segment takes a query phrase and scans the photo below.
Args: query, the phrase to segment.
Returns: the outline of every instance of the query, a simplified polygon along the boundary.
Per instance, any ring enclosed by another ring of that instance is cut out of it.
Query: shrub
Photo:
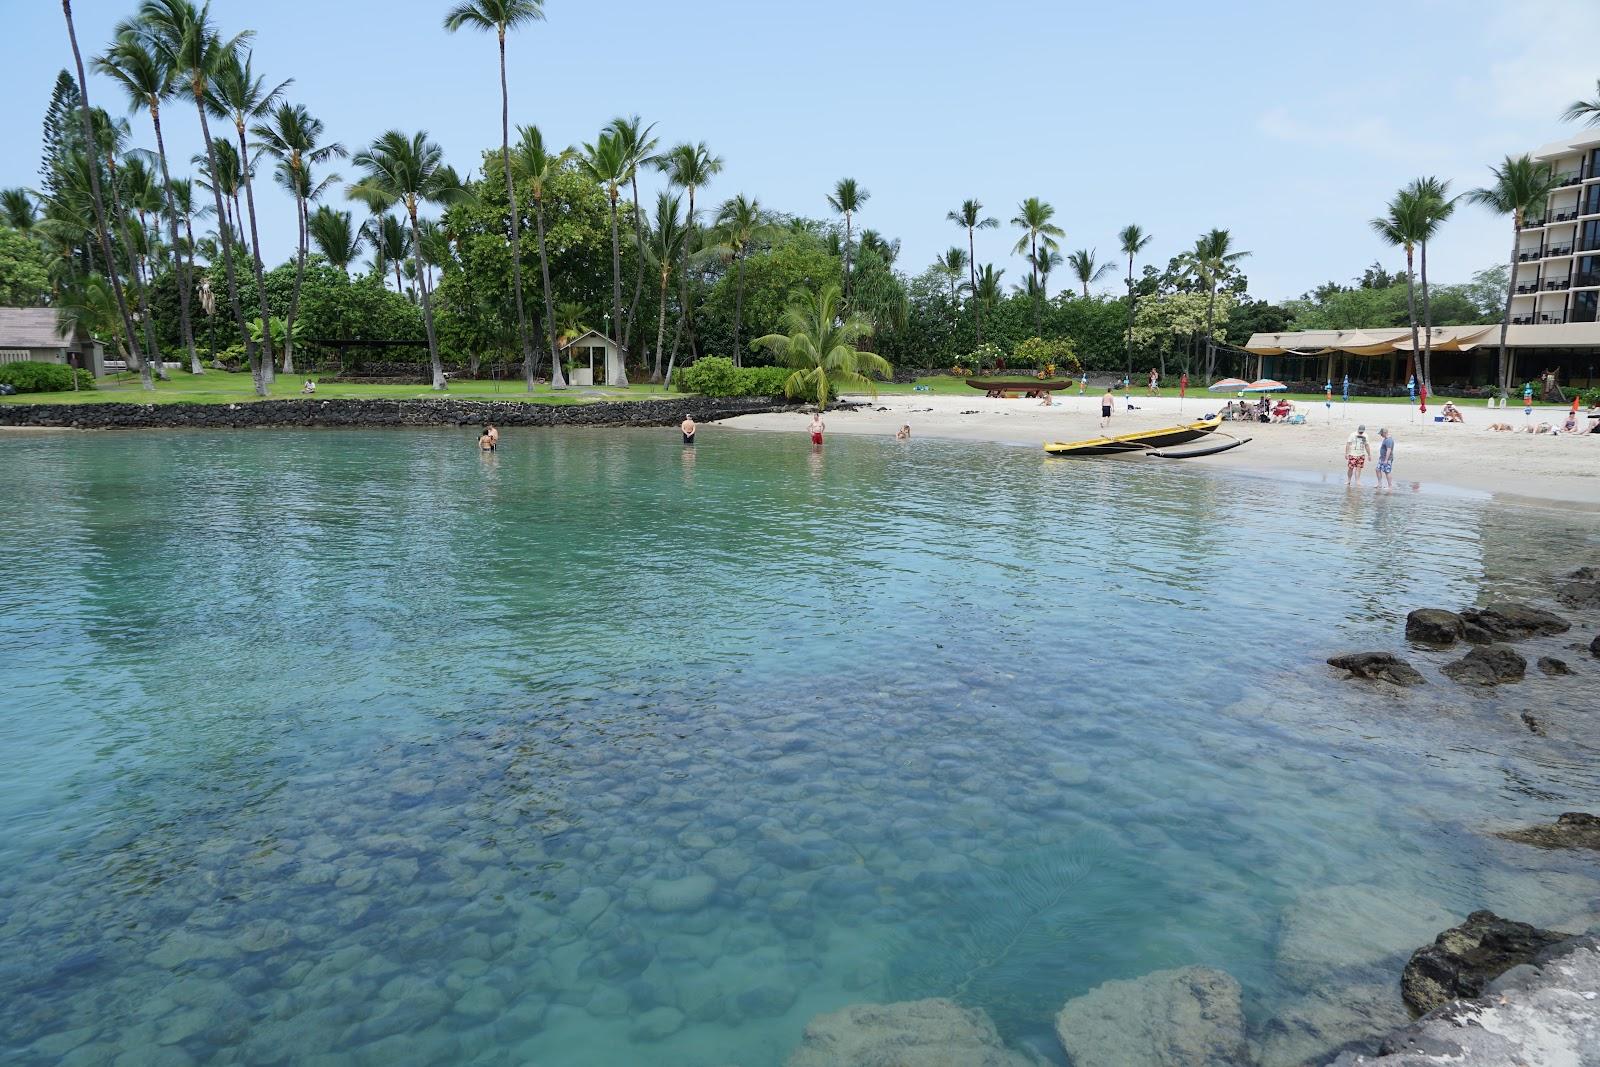
[[[769,366],[736,368],[730,359],[723,357],[704,357],[677,373],[673,387],[680,391],[694,393],[709,397],[754,397],[783,396],[785,382],[792,372],[789,368]]]
[[[66,365],[33,361],[20,361],[0,365],[0,382],[13,386],[18,393],[31,393],[71,391],[74,387],[74,373],[76,373],[78,389],[93,389],[93,377],[86,371],[74,370]]]
[[[1013,353],[1012,363],[1015,367],[1038,369],[1054,373],[1065,373],[1082,370],[1071,341],[1063,338],[1046,340],[1034,337],[1020,342]]]
[[[991,367],[996,367],[1005,354],[1001,348],[991,342],[985,342],[959,361],[959,366],[973,368],[978,370]]]

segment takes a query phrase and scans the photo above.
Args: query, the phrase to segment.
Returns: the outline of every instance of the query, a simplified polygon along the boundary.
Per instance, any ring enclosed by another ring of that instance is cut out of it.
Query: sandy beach
[[[1402,405],[1335,401],[1330,411],[1320,403],[1298,406],[1307,416],[1306,425],[1224,423],[1223,432],[1252,438],[1251,443],[1216,456],[1181,461],[1221,469],[1279,475],[1344,486],[1343,442],[1358,424],[1366,424],[1376,454],[1379,427],[1388,427],[1396,438],[1395,491],[1488,493],[1503,499],[1600,512],[1600,435],[1533,435],[1520,431],[1525,422],[1521,407],[1492,411],[1481,404],[1465,408],[1465,424],[1435,424],[1432,403],[1425,423],[1415,409]],[[1098,395],[1067,396],[1048,409],[1035,400],[986,398],[973,396],[883,395],[868,409],[828,411],[825,416],[829,433],[892,436],[902,424],[911,424],[913,437],[992,442],[1037,448],[1045,441],[1100,437]],[[1224,400],[1204,395],[1182,401],[1134,396],[1131,413],[1120,397],[1109,433],[1118,434],[1190,420],[1220,408]],[[810,415],[781,413],[740,416],[721,423],[734,428],[802,433]],[[1559,425],[1568,409],[1536,406],[1532,422]],[[1501,420],[1519,428],[1517,432],[1493,432],[1487,426]],[[1362,484],[1374,492],[1374,467],[1369,463]],[[1138,456],[1108,462],[1155,462]]]

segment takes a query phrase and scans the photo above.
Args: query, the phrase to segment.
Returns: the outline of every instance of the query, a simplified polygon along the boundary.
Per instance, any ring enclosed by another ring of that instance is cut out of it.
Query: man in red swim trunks
[[[819,413],[814,414],[808,427],[813,445],[821,445],[823,440],[823,434],[825,430],[825,424]]]
[[[1365,433],[1365,424],[1358,426],[1357,430],[1348,436],[1344,449],[1347,462],[1347,486],[1354,485],[1359,486],[1364,467],[1371,458],[1371,448]]]

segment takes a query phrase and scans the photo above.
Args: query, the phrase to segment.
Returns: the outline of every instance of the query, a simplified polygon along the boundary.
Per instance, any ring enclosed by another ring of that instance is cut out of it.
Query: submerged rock
[[[1278,969],[1293,980],[1310,987],[1328,981],[1331,972],[1370,972],[1374,978],[1385,972],[1391,977],[1407,953],[1453,921],[1456,914],[1441,904],[1414,894],[1399,894],[1379,885],[1345,885],[1321,887],[1302,892],[1285,912],[1280,929],[1277,956]]]
[[[704,906],[716,892],[717,881],[709,874],[699,873],[672,880],[658,880],[651,883],[645,892],[646,904],[656,912],[672,912],[695,911]]]
[[[1350,985],[1319,985],[1302,997],[1280,1007],[1251,1040],[1252,1062],[1259,1067],[1301,1067],[1339,1049],[1363,1044],[1375,1051],[1383,1037],[1412,1018],[1396,995],[1391,982]]]
[[[1596,636],[1590,643],[1589,648],[1590,652],[1596,657],[1600,657],[1600,636]]]
[[[1503,839],[1550,849],[1582,848],[1600,850],[1600,816],[1581,812],[1568,812],[1560,815],[1554,824],[1501,832],[1495,835]]]
[[[1423,684],[1425,680],[1421,674],[1407,662],[1391,653],[1383,652],[1362,652],[1338,655],[1328,658],[1327,663],[1335,668],[1349,671],[1354,677],[1372,680],[1379,680],[1402,686],[1411,686]]]
[[[1516,641],[1535,636],[1545,636],[1563,633],[1570,629],[1570,622],[1549,611],[1520,603],[1502,602],[1479,609],[1467,609],[1460,613],[1468,639],[1481,643],[1492,641]],[[1481,635],[1487,635],[1486,641]]]
[[[1152,973],[1137,979],[1107,982],[1066,1004],[1056,1018],[1056,1033],[1074,1063],[1110,1067],[1222,1067],[1247,1062],[1239,983],[1222,971],[1198,966]]]
[[[1600,608],[1600,568],[1590,567],[1582,567],[1566,576],[1557,586],[1557,598],[1564,604],[1571,607],[1589,609]]]
[[[937,998],[889,1004],[859,1004],[814,1017],[806,1026],[803,1041],[787,1061],[787,1067],[1007,1067],[1031,1067],[1031,1059],[1005,1047],[991,1019],[982,1010],[966,1008],[950,1000]]]
[[[1465,622],[1458,613],[1442,609],[1424,608],[1412,611],[1407,615],[1405,635],[1408,640],[1447,647],[1466,637]]]
[[[1544,674],[1550,676],[1562,676],[1571,675],[1575,672],[1565,661],[1554,657],[1545,656],[1537,659],[1537,667]]]
[[[1491,644],[1473,648],[1462,659],[1443,666],[1440,671],[1458,682],[1469,685],[1492,686],[1507,682],[1520,681],[1525,675],[1526,661],[1519,653],[1503,644]]]
[[[1524,711],[1520,715],[1521,720],[1528,730],[1537,736],[1542,737],[1547,736],[1546,728],[1544,722],[1528,712]]]
[[[1402,999],[1415,1011],[1422,1015],[1452,999],[1481,996],[1489,982],[1516,965],[1531,962],[1539,952],[1574,935],[1542,930],[1525,923],[1504,919],[1490,911],[1482,910],[1471,913],[1462,923],[1439,934],[1434,943],[1414,951],[1401,976]]]

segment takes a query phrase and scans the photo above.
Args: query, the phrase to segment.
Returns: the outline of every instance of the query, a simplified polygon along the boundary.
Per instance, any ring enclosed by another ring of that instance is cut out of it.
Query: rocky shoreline
[[[665,399],[554,405],[515,401],[481,401],[446,397],[397,400],[355,399],[287,399],[228,404],[142,404],[124,403],[0,405],[0,427],[97,429],[199,429],[232,428],[408,427],[480,425],[490,421],[499,426],[583,426],[600,427],[673,425],[689,415],[699,422],[712,422],[741,415],[801,411],[803,405],[760,398],[711,398],[687,395]]]

